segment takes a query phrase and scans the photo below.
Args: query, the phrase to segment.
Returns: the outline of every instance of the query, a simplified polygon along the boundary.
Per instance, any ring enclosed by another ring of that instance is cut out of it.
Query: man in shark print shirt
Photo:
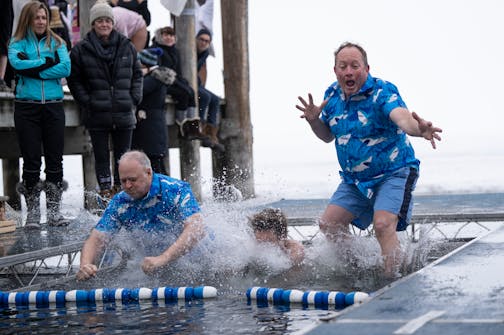
[[[148,157],[141,151],[129,151],[122,156],[119,162],[119,175],[123,191],[117,194],[110,202],[102,217],[97,224],[84,244],[81,253],[80,268],[76,279],[85,280],[95,276],[97,272],[96,259],[112,236],[117,233],[123,228],[131,234],[138,236],[148,236],[148,240],[152,244],[164,243],[164,247],[160,250],[157,244],[158,255],[144,257],[141,266],[144,273],[151,273],[184,255],[194,247],[206,234],[198,203],[192,192],[190,185],[186,182],[163,175],[153,173]]]
[[[336,151],[341,169],[340,174],[342,181],[333,195],[319,222],[321,231],[330,239],[339,242],[348,235],[350,223],[364,230],[372,223],[382,252],[384,269],[387,275],[396,275],[402,258],[401,248],[396,231],[405,230],[409,222],[413,204],[412,195],[418,176],[420,162],[416,159],[414,151],[407,135],[421,137],[431,142],[432,146],[436,147],[435,140],[441,140],[439,133],[443,131],[408,110],[397,89],[393,84],[371,76],[365,50],[358,44],[345,42],[336,50],[334,71],[338,80],[326,90],[323,101],[320,106],[314,104],[312,94],[308,94],[308,101],[299,96],[300,105],[296,105],[317,137],[327,143],[335,140]]]

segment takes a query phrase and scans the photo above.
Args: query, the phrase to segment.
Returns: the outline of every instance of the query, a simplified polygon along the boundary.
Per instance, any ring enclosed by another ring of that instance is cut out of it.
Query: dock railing
[[[421,214],[413,215],[407,230],[409,238],[414,242],[418,241],[421,235],[436,232],[440,238],[450,241],[468,240],[477,236],[471,236],[470,231],[480,230],[487,231],[491,230],[491,223],[504,223],[504,213],[473,213],[471,214]],[[302,240],[303,242],[308,243],[316,237],[320,233],[318,229],[318,218],[314,217],[289,217],[288,220],[289,233],[291,238]],[[372,228],[362,231],[351,225],[351,232],[355,235],[373,235]]]

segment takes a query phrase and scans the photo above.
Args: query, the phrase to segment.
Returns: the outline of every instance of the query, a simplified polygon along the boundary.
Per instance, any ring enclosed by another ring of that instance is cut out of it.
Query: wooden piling
[[[195,7],[194,0],[187,0],[185,7],[180,16],[176,17],[175,22],[177,41],[176,46],[180,53],[182,72],[183,77],[188,80],[194,90],[196,98],[198,92],[197,80],[196,59],[195,30]],[[191,184],[195,196],[200,200],[202,200],[200,160],[200,145],[198,140],[190,141],[180,140],[180,158],[181,178]],[[198,113],[198,101],[196,100],[196,113]]]
[[[248,0],[221,0],[221,9],[224,69],[224,79],[226,103],[225,113],[220,126],[220,135],[226,148],[225,153],[213,153],[214,178],[221,181],[215,192],[226,192],[225,188],[230,185],[236,187],[242,194],[244,198],[254,197],[253,158],[253,140],[252,127],[250,115],[249,86],[248,28]]]

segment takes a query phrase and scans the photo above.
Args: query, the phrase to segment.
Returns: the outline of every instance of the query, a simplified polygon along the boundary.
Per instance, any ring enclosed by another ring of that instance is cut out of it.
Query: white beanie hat
[[[114,21],[114,17],[113,13],[112,8],[108,3],[107,1],[101,1],[99,0],[91,7],[90,12],[90,24],[92,25],[95,20],[101,17],[106,17],[112,19],[112,21]]]

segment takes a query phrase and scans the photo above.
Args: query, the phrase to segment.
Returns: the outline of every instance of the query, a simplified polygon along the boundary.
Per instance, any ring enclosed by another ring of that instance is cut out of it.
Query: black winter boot
[[[28,229],[41,229],[40,222],[41,217],[40,210],[40,194],[43,187],[42,182],[38,182],[35,186],[30,188],[26,187],[25,182],[21,182],[16,185],[16,189],[18,193],[24,195],[27,208],[27,216],[26,221],[24,227]]]
[[[183,122],[182,126],[183,138],[187,140],[195,140],[208,141],[211,139],[210,138],[201,132],[200,125],[200,120],[198,119],[188,119]]]
[[[68,184],[64,181],[57,184],[50,182],[45,183],[46,200],[47,212],[47,224],[50,226],[64,226],[68,225],[70,221],[64,217],[60,212],[60,207],[62,196],[63,191],[68,188]]]

